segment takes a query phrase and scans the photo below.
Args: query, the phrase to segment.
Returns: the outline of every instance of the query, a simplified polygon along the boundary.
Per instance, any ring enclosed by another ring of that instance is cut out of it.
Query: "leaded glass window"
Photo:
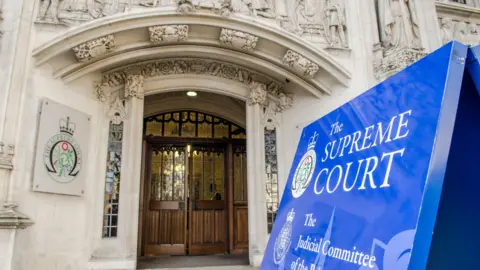
[[[193,137],[206,138],[246,139],[246,134],[245,129],[224,119],[211,115],[199,112],[191,111],[175,111],[148,117],[145,120],[145,135],[149,136],[178,137],[195,138]]]
[[[109,129],[109,134],[106,172],[104,201],[103,228],[103,237],[105,238],[116,237],[118,232],[118,224],[119,202],[121,170],[122,149],[123,131],[123,122],[117,125],[110,122]]]
[[[233,160],[233,167],[234,189],[234,202],[242,202],[246,203],[248,200],[247,173],[246,175],[247,162],[246,147],[244,146],[234,146],[233,151],[234,151]]]
[[[265,127],[264,131],[265,145],[265,173],[266,195],[267,218],[268,232],[270,233],[272,229],[278,209],[279,202],[278,185],[278,171],[277,158],[276,129],[274,128],[270,129]]]

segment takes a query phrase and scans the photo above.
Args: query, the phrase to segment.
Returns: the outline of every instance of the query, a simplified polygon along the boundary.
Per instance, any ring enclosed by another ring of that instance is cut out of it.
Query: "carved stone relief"
[[[250,88],[250,94],[248,100],[248,105],[254,105],[259,104],[263,106],[267,105],[267,99],[268,95],[267,88],[265,84],[254,81],[252,81],[249,86]]]
[[[278,112],[282,112],[289,109],[293,106],[294,98],[293,100],[293,95],[291,94],[280,93],[278,97],[279,99],[276,105],[276,111]]]
[[[6,169],[10,170],[13,169],[13,163],[12,163],[14,155],[14,146],[13,144],[9,144],[5,149],[5,144],[2,142],[0,142],[0,168],[2,169]]]
[[[143,98],[143,88],[144,76],[140,75],[133,75],[129,74],[131,75],[127,75],[125,86],[125,97],[126,99],[135,98]]]
[[[81,23],[102,17],[108,16],[128,10],[130,0],[50,0],[39,0],[41,3],[38,11],[36,23],[61,24],[71,26],[77,25]]]
[[[312,77],[318,72],[319,68],[319,66],[300,54],[291,50],[288,50],[283,59],[284,63],[292,68],[298,73],[304,76],[307,76]]]
[[[113,101],[110,105],[109,111],[108,111],[107,115],[114,125],[119,125],[127,119],[127,116],[123,102],[121,101],[118,93],[117,92]]]
[[[97,57],[101,56],[113,50],[115,46],[114,37],[113,35],[109,35],[94,39],[77,46],[73,47],[73,50],[77,58],[81,62],[85,62]]]
[[[183,58],[181,59],[166,59],[138,64],[112,71],[104,75],[101,85],[107,85],[110,87],[114,87],[126,84],[128,74],[141,74],[146,78],[179,74],[203,74],[232,80],[249,85],[252,81],[256,81],[265,84],[269,93],[279,95],[284,86],[283,83],[249,69],[244,68],[240,66],[224,62],[213,60],[206,60],[191,58]]]
[[[444,17],[440,19],[440,24],[443,44],[445,44],[452,40],[456,40],[463,43],[470,45],[479,45],[480,41],[479,26],[475,23],[471,22],[467,23],[463,21],[455,21],[448,17]]]
[[[417,50],[409,49],[405,49],[397,52],[398,53],[388,55],[381,59],[374,67],[375,77],[379,80],[384,79],[400,71],[412,63],[418,60],[426,55],[426,53]]]
[[[414,0],[375,0],[380,43],[374,51],[380,53],[375,55],[377,59],[374,64],[374,71],[377,79],[383,79],[399,71],[425,55],[424,51],[421,44],[420,30]]]
[[[391,51],[398,51],[405,48],[412,49],[421,49],[420,33],[418,19],[414,4],[414,0],[376,0],[377,8],[377,20],[379,24],[379,35],[381,44],[387,54]]]
[[[224,28],[221,32],[220,37],[220,41],[223,45],[237,49],[242,50],[249,51],[253,51],[257,45],[258,37],[250,34],[239,31]]]
[[[193,4],[192,1],[193,0],[179,0],[178,3],[178,12],[183,13],[190,13],[195,12],[196,8]]]
[[[59,24],[74,26],[91,20],[132,10],[138,10],[156,8],[176,8],[178,12],[187,14],[201,10],[228,17],[232,13],[242,14],[254,17],[267,23],[304,37],[311,42],[320,44],[322,48],[348,49],[347,26],[344,0],[38,0],[40,3],[36,23]]]
[[[94,94],[96,99],[103,103],[107,101],[108,100],[110,95],[109,91],[109,87],[108,83],[104,82],[96,82],[98,83],[94,83]]]
[[[158,26],[149,27],[150,41],[155,44],[158,44],[166,42],[177,42],[184,41],[188,39],[188,32],[189,28],[188,25],[162,25]]]

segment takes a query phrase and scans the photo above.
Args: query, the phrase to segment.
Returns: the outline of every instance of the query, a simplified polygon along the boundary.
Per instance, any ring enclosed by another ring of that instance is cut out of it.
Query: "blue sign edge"
[[[478,45],[468,49],[467,60],[466,68],[468,71],[476,87],[478,93],[480,94],[480,59],[480,45]]]
[[[410,260],[409,269],[426,269],[438,210],[441,196],[451,143],[456,117],[467,56],[468,46],[452,40],[451,44],[450,63],[448,67],[442,103],[436,133],[435,140],[433,148],[421,206]]]

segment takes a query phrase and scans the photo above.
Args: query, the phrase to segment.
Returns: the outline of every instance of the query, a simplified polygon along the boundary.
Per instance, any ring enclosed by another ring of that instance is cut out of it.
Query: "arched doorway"
[[[302,113],[302,109],[293,103],[295,96],[303,105],[308,101],[348,87],[351,77],[350,71],[328,53],[289,33],[252,20],[201,13],[183,14],[173,10],[154,9],[148,12],[127,12],[114,17],[98,19],[95,24],[83,24],[36,48],[33,53],[37,67],[31,81],[39,85],[47,83],[57,90],[66,88],[85,99],[78,108],[93,114],[96,124],[93,133],[100,134],[93,147],[100,149],[108,142],[109,121],[124,122],[122,149],[122,181],[119,198],[118,229],[116,237],[106,237],[97,232],[103,221],[102,214],[96,215],[87,233],[92,240],[91,258],[111,258],[116,263],[120,262],[134,270],[137,257],[141,255],[142,237],[138,238],[137,234],[143,227],[143,217],[139,219],[146,206],[137,207],[139,199],[144,197],[140,190],[146,177],[141,162],[142,152],[144,108],[144,97],[190,89],[232,97],[244,103],[244,116],[247,135],[248,165],[248,233],[248,248],[250,264],[256,266],[260,264],[269,235],[269,225],[274,215],[271,211],[270,202],[265,200],[268,181],[265,150],[267,135],[277,138],[277,142],[285,142],[283,134],[291,134],[284,125],[282,113],[292,108]],[[104,209],[103,182],[98,182],[99,193],[91,196],[95,209]],[[278,156],[278,179],[286,179],[286,162],[284,154]],[[99,156],[97,165],[92,167],[92,174],[102,178],[105,173],[104,158]],[[274,152],[284,153],[283,144],[279,143]],[[253,48],[247,36],[258,40]],[[100,262],[92,262],[99,269],[105,269]],[[164,39],[161,43],[153,40],[156,35]],[[78,99],[66,98],[65,102],[75,103]],[[53,78],[46,78],[47,72],[53,72]],[[234,118],[223,117],[238,124]],[[209,111],[197,110],[196,112],[213,113]],[[58,91],[57,96],[62,96],[64,92]],[[268,131],[275,130],[273,136]],[[233,243],[229,237],[228,245]]]
[[[219,116],[193,110],[168,111],[144,119],[144,139],[145,173],[141,189],[142,199],[140,209],[140,223],[141,256],[183,255],[235,254],[248,252],[248,215],[246,143],[246,129]]]

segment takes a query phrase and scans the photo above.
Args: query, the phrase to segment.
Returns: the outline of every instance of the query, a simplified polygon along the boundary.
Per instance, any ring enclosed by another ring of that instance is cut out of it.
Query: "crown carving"
[[[73,134],[75,130],[75,125],[74,123],[70,121],[70,117],[68,117],[60,119],[59,123],[60,127],[60,132],[70,134],[68,135],[73,135]]]
[[[317,132],[314,132],[314,135],[309,139],[308,144],[308,149],[313,149],[315,146],[318,140],[318,138],[319,136]]]
[[[294,209],[290,209],[292,210],[288,213],[287,217],[287,221],[288,221],[292,222],[295,216],[295,214]]]

